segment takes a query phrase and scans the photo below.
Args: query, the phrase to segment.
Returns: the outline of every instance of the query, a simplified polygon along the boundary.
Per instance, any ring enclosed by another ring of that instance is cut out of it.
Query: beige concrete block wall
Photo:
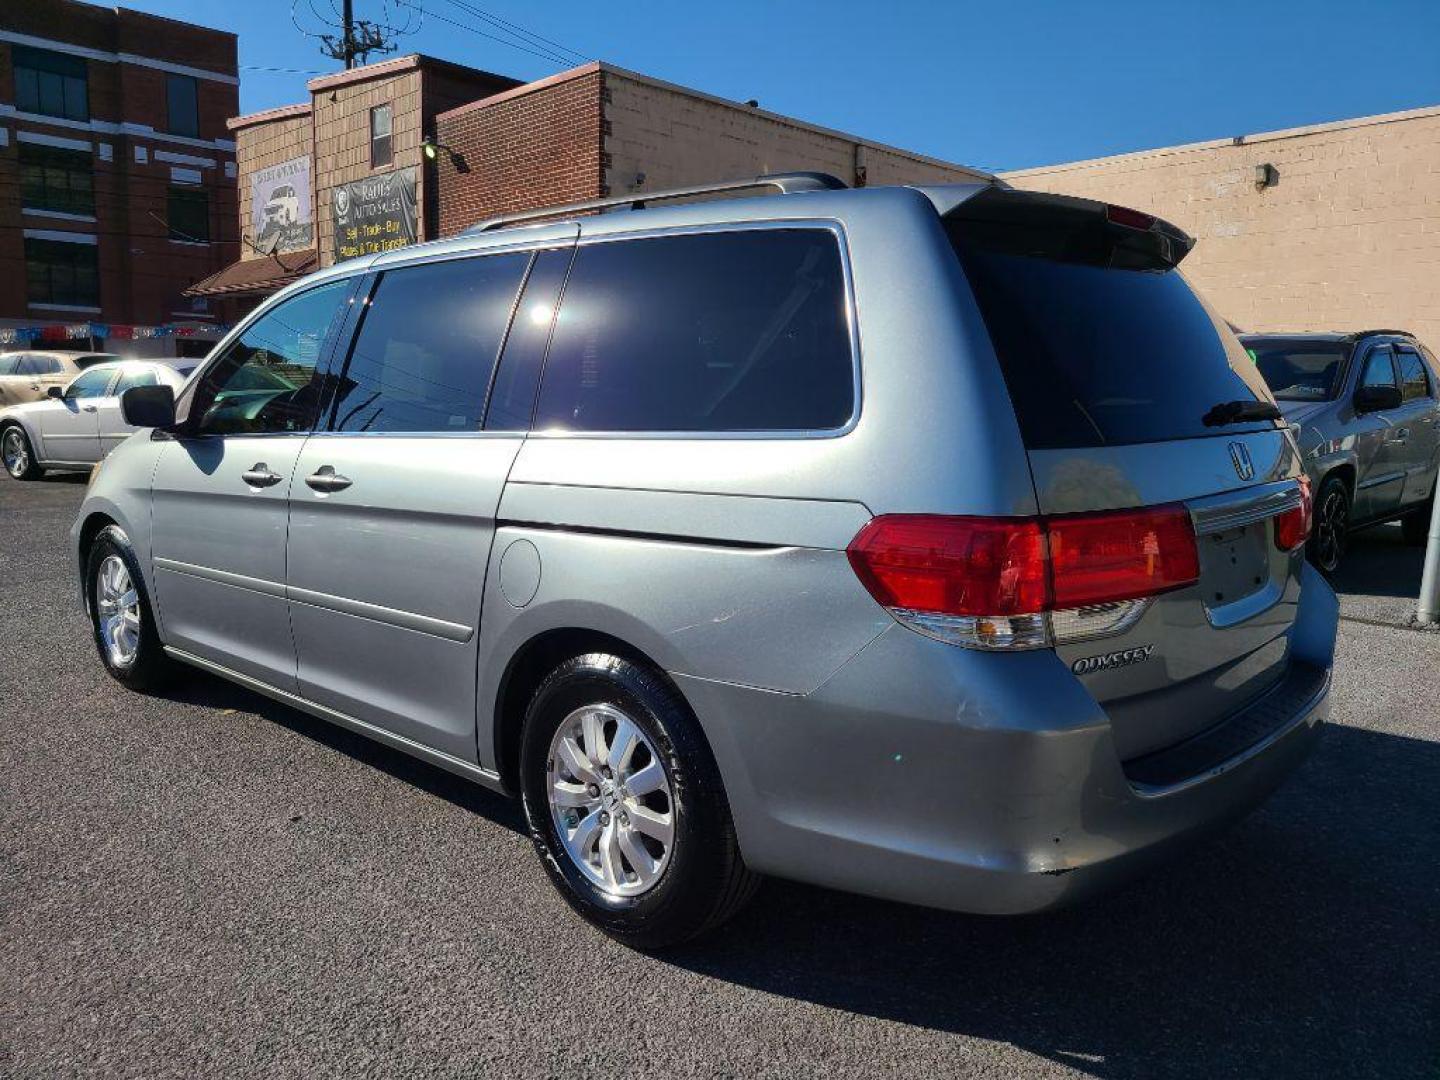
[[[310,155],[312,131],[310,115],[306,113],[241,126],[233,133],[236,144],[238,221],[239,235],[253,241],[250,196],[250,178],[255,172],[295,158]],[[240,259],[267,258],[242,241]]]
[[[1182,267],[1225,317],[1245,328],[1257,330],[1358,329],[1392,326],[1416,332],[1432,350],[1440,352],[1440,111],[1439,107],[1299,129],[1002,174],[1014,186],[1096,198],[1156,212],[1197,237],[1197,246]],[[1253,171],[1260,164],[1272,164],[1279,173],[1278,185],[1257,192]]]
[[[316,140],[313,182],[317,191],[316,229],[321,267],[332,265],[334,245],[331,200],[335,186],[398,169],[413,168],[420,180],[422,124],[421,70],[412,68],[403,72],[344,85],[318,88],[312,95]],[[385,104],[391,105],[393,165],[375,170],[370,163],[370,109]],[[424,184],[417,184],[417,222],[425,222]]]
[[[980,172],[877,144],[627,72],[604,65],[605,179],[610,194],[618,195],[782,171],[815,170],[831,173],[852,185],[857,181],[856,164],[865,166],[867,183],[954,182],[984,178]],[[635,183],[639,173],[645,173],[643,186]]]

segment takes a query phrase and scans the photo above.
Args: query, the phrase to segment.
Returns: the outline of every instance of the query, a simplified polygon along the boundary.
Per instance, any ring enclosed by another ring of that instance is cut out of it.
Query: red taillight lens
[[[1182,587],[1199,580],[1198,553],[1190,514],[1179,505],[1032,520],[895,514],[875,518],[863,528],[847,550],[852,567],[871,594],[887,608],[956,616],[1008,617],[1135,599]]]
[[[873,518],[854,539],[846,552],[859,579],[884,607],[956,615],[1001,616],[1046,611],[1048,598],[1044,532],[1039,522],[1028,520],[919,515],[895,515]]]
[[[1070,608],[1139,598],[1186,586],[1199,579],[1198,553],[1191,517],[1183,506],[1162,506],[1130,511],[1052,517],[1048,522],[1055,608]]]
[[[1299,480],[1301,495],[1301,505],[1277,516],[1274,521],[1274,533],[1276,546],[1282,551],[1293,552],[1305,544],[1309,537],[1312,525],[1312,505],[1310,483],[1307,477],[1301,476]]]
[[[1106,219],[1112,223],[1140,230],[1149,230],[1155,223],[1156,219],[1151,215],[1126,207],[1111,204],[1107,204],[1105,209]]]

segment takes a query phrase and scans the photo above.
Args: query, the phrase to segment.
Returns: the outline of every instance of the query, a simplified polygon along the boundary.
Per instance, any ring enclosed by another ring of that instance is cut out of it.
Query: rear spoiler
[[[983,186],[942,214],[946,222],[955,226],[966,239],[1003,253],[1029,255],[1107,267],[1143,270],[1167,270],[1176,267],[1192,250],[1196,241],[1178,227],[1154,215],[1124,207],[1071,196],[1022,191],[1007,187]]]

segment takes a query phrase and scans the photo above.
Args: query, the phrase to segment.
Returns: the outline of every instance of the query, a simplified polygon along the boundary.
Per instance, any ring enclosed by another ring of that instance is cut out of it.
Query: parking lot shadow
[[[1424,545],[1406,545],[1398,525],[1390,524],[1364,530],[1351,536],[1343,562],[1331,581],[1338,593],[1349,595],[1403,598],[1413,600],[1418,597],[1425,551]]]
[[[1436,859],[1440,804],[1440,744],[1348,727],[1330,726],[1314,756],[1272,801],[1233,830],[1122,889],[1066,911],[1011,919],[970,917],[895,904],[772,880],[734,922],[708,939],[652,960],[783,997],[920,1028],[1010,1044],[1104,1080],[1149,1080],[1154,1077],[1373,1076],[1440,1077],[1440,884]],[[192,704],[252,712],[508,828],[525,831],[519,805],[448,773],[218,679],[195,673],[166,695]]]

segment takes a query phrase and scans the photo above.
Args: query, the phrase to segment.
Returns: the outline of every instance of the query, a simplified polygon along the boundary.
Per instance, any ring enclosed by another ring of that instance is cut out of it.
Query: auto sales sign
[[[314,235],[310,160],[308,156],[301,156],[258,171],[251,175],[251,239],[255,248],[267,254],[293,251],[313,247]]]
[[[335,187],[332,193],[331,204],[334,229],[334,261],[391,250],[416,242],[416,189],[414,169],[401,169]]]

